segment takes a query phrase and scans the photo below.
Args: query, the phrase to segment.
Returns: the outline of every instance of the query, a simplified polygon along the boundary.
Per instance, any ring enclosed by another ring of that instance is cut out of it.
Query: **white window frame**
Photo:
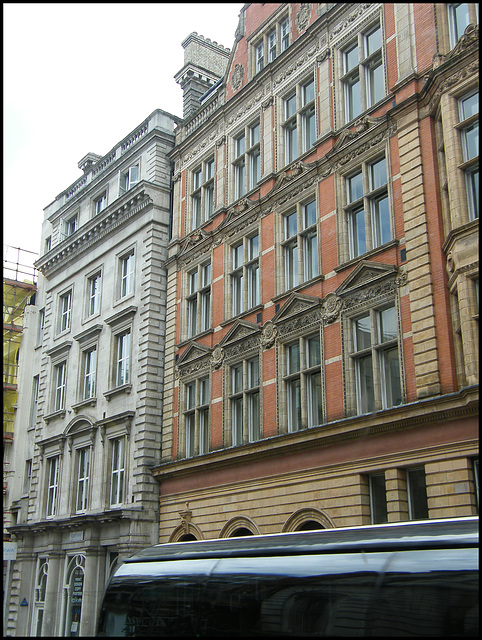
[[[69,331],[71,329],[72,311],[73,290],[69,288],[69,290],[59,296],[59,325],[58,332],[61,333]]]
[[[185,382],[183,391],[184,401],[184,410],[183,414],[185,438],[185,457],[188,458],[208,453],[210,446],[210,388],[211,390],[209,376],[204,376],[197,379]]]
[[[458,98],[458,110],[459,122],[457,126],[460,133],[460,138],[463,164],[460,167],[464,174],[466,189],[468,213],[469,220],[473,220],[479,218],[479,192],[478,187],[479,159],[478,148],[479,150],[478,138],[479,120],[478,97],[478,90],[473,90],[466,93]],[[477,96],[477,106],[475,111],[475,101],[474,103],[473,114],[465,113],[464,104]],[[469,133],[473,138],[472,143],[468,145]]]
[[[241,239],[230,247],[229,255],[231,259],[227,270],[229,270],[229,276],[228,280],[230,288],[227,296],[227,300],[231,299],[231,308],[227,315],[231,316],[235,316],[248,310],[260,304],[260,237],[258,233],[252,233]]]
[[[96,395],[97,350],[97,344],[90,346],[82,351],[82,400],[93,399]]]
[[[47,458],[46,485],[47,483],[46,492],[46,518],[54,517],[57,513],[58,505],[58,493],[60,469],[60,455],[57,455]]]
[[[282,17],[278,17],[263,29],[262,34],[256,36],[251,45],[252,57],[251,59],[252,63],[253,75],[260,73],[266,66],[272,62],[288,48],[290,44],[290,39],[289,18],[285,13]]]
[[[322,372],[321,338],[319,332],[301,336],[282,345],[284,364],[283,386],[285,394],[287,425],[288,433],[318,426],[324,423],[324,406]],[[317,354],[310,349],[310,345],[318,345]]]
[[[125,485],[126,479],[126,436],[121,436],[116,438],[112,438],[109,443],[110,447],[111,460],[110,471],[109,496],[109,503],[111,507],[116,507],[122,505],[125,501],[126,489]]]
[[[66,396],[67,370],[67,360],[63,360],[55,364],[54,365],[54,391],[53,404],[54,412],[65,410]]]
[[[107,191],[105,191],[100,195],[94,199],[94,216],[95,216],[101,213],[107,206]]]
[[[464,33],[466,28],[470,24],[478,24],[478,3],[447,3],[448,22],[449,28],[450,48],[453,49]],[[465,15],[461,16],[460,9],[465,8]],[[457,18],[457,13],[460,18],[465,18],[459,22]]]
[[[321,272],[319,249],[318,208],[315,196],[311,199],[305,199],[282,216],[282,241],[281,246],[284,278],[283,291],[293,289],[318,276]]]
[[[76,469],[77,473],[76,482],[75,511],[77,513],[83,513],[88,509],[90,481],[90,465],[92,448],[89,446],[77,449],[76,454]]]
[[[283,164],[288,166],[299,157],[313,149],[317,136],[317,111],[316,106],[317,86],[313,74],[298,83],[284,97],[282,101],[282,125],[284,152]]]
[[[128,384],[130,384],[131,376],[130,368],[131,360],[131,328],[127,328],[115,334],[115,360],[114,383],[115,388]]]
[[[119,257],[119,298],[124,298],[134,293],[135,256],[135,249],[131,249]]]
[[[137,161],[125,169],[120,171],[119,178],[119,195],[122,195],[128,191],[140,182],[140,163],[141,162]]]
[[[101,302],[101,295],[102,273],[100,270],[87,278],[87,317],[91,317],[98,314],[100,312]]]
[[[188,339],[211,328],[212,319],[211,312],[211,291],[212,269],[211,261],[199,265],[195,268],[186,274],[186,290],[188,293],[185,304],[186,314],[186,332]]]
[[[261,439],[261,392],[260,359],[257,355],[232,364],[229,369],[229,384],[230,394],[229,398],[231,429],[231,441],[233,446],[240,446],[248,442],[253,442]]]
[[[79,222],[79,212],[74,213],[76,214],[72,214],[62,219],[62,229],[61,227],[62,240],[63,240],[72,235],[77,231]]]
[[[232,164],[234,189],[234,199],[236,200],[258,187],[262,177],[261,166],[261,122],[259,117],[247,125],[233,137],[233,155],[234,159]]]
[[[215,205],[215,157],[211,156],[194,169],[191,173],[191,182],[192,186],[191,195],[191,223],[190,228],[193,230],[201,226],[213,216]]]
[[[346,201],[345,210],[345,215],[348,237],[349,254],[348,259],[354,259],[393,240],[391,200],[388,186],[389,180],[388,172],[389,166],[385,155],[379,155],[363,163],[344,177],[344,189]],[[379,183],[375,178],[374,168],[383,164],[385,168],[385,181]],[[363,231],[364,247],[359,246],[359,231]],[[386,201],[385,210],[380,210],[380,203]]]
[[[344,45],[340,52],[340,62],[341,72],[340,83],[343,94],[343,107],[345,118],[345,124],[355,119],[365,111],[381,101],[386,95],[384,44],[384,34],[381,21],[377,20],[358,34],[348,44]],[[374,46],[369,38],[378,30],[380,35],[380,43],[378,47]],[[360,92],[355,94],[353,88],[357,84]]]
[[[381,306],[367,309],[362,313],[350,318],[351,329],[350,364],[354,373],[354,388],[356,403],[356,414],[360,415],[397,406],[404,403],[401,358],[400,331],[398,315],[396,304],[392,301]],[[398,367],[398,389],[396,389],[396,381],[389,366],[392,361],[391,355],[395,350]],[[372,393],[368,394],[365,379],[365,373],[371,376],[368,380],[372,386]],[[388,328],[385,336],[383,329],[383,321],[385,317],[387,325],[390,320],[394,326]],[[364,336],[369,337],[369,343],[365,344]],[[395,392],[400,398],[392,397]]]

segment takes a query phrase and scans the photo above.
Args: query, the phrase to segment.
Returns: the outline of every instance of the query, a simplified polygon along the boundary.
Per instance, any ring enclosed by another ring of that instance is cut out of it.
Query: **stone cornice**
[[[284,455],[331,446],[361,438],[365,441],[370,437],[386,433],[391,433],[435,423],[474,417],[478,417],[478,386],[463,389],[456,393],[425,399],[367,415],[349,417],[334,421],[318,427],[281,435],[250,443],[241,447],[218,450],[199,457],[165,462],[153,468],[152,473],[161,483],[163,478],[184,477],[202,472],[208,472],[236,465],[275,457],[281,460]]]
[[[153,202],[152,197],[146,191],[147,184],[144,180],[137,186],[116,201],[114,207],[108,207],[105,211],[92,219],[73,234],[55,247],[35,263],[36,268],[47,277],[66,267],[66,263],[76,259],[82,254],[126,223]]]

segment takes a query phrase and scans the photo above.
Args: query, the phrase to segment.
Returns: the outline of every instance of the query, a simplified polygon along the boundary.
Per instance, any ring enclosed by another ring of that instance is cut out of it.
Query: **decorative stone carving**
[[[214,369],[218,369],[222,364],[224,359],[224,352],[223,348],[218,345],[214,347],[211,358],[211,364]]]
[[[265,324],[262,330],[261,337],[261,343],[264,348],[268,349],[272,347],[276,339],[278,333],[278,329],[272,322],[268,321]]]
[[[244,66],[238,63],[235,66],[231,79],[231,84],[234,91],[238,90],[242,84],[244,73]]]
[[[216,147],[219,147],[223,145],[226,141],[226,135],[222,135],[216,142]]]
[[[401,287],[407,284],[408,280],[408,274],[405,270],[401,269],[400,268],[398,275],[395,279],[395,284],[397,287]]]
[[[325,324],[329,324],[335,321],[338,317],[340,313],[343,303],[342,299],[333,293],[329,293],[322,302],[322,310],[321,315],[322,319]]]
[[[310,17],[311,11],[311,3],[301,3],[295,22],[297,27],[300,32],[305,29],[308,25]]]

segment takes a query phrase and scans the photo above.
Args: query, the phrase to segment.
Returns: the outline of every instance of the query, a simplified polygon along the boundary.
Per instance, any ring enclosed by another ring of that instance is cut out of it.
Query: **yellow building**
[[[14,433],[13,429],[17,399],[18,354],[23,328],[23,319],[25,308],[30,302],[37,289],[36,280],[36,271],[33,266],[28,266],[28,262],[33,262],[35,254],[18,248],[4,247],[3,307],[3,431],[4,453],[3,463],[4,471],[4,482],[3,486],[4,500],[4,505],[8,505],[7,495],[8,489],[8,479],[12,471],[9,458],[10,448],[13,441]],[[4,539],[5,529],[10,523],[9,511],[4,509]]]

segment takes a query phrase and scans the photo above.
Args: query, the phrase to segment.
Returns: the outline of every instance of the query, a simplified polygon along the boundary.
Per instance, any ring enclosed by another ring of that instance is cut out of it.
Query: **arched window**
[[[34,611],[32,635],[37,636],[42,636],[42,626],[47,582],[48,570],[48,558],[44,557],[40,557],[38,560],[34,596]]]
[[[194,541],[198,539],[193,535],[194,534],[189,533],[180,537],[178,541],[180,542],[189,541]]]
[[[252,531],[251,531],[245,527],[240,527],[230,534],[229,537],[238,537],[249,536],[254,535]]]
[[[294,530],[299,531],[307,531],[324,529],[325,527],[320,523],[316,521],[312,520],[309,520],[304,522]]]
[[[71,558],[67,568],[66,581],[64,588],[65,602],[65,615],[64,636],[79,636],[84,581],[85,563],[85,557],[79,554]]]

